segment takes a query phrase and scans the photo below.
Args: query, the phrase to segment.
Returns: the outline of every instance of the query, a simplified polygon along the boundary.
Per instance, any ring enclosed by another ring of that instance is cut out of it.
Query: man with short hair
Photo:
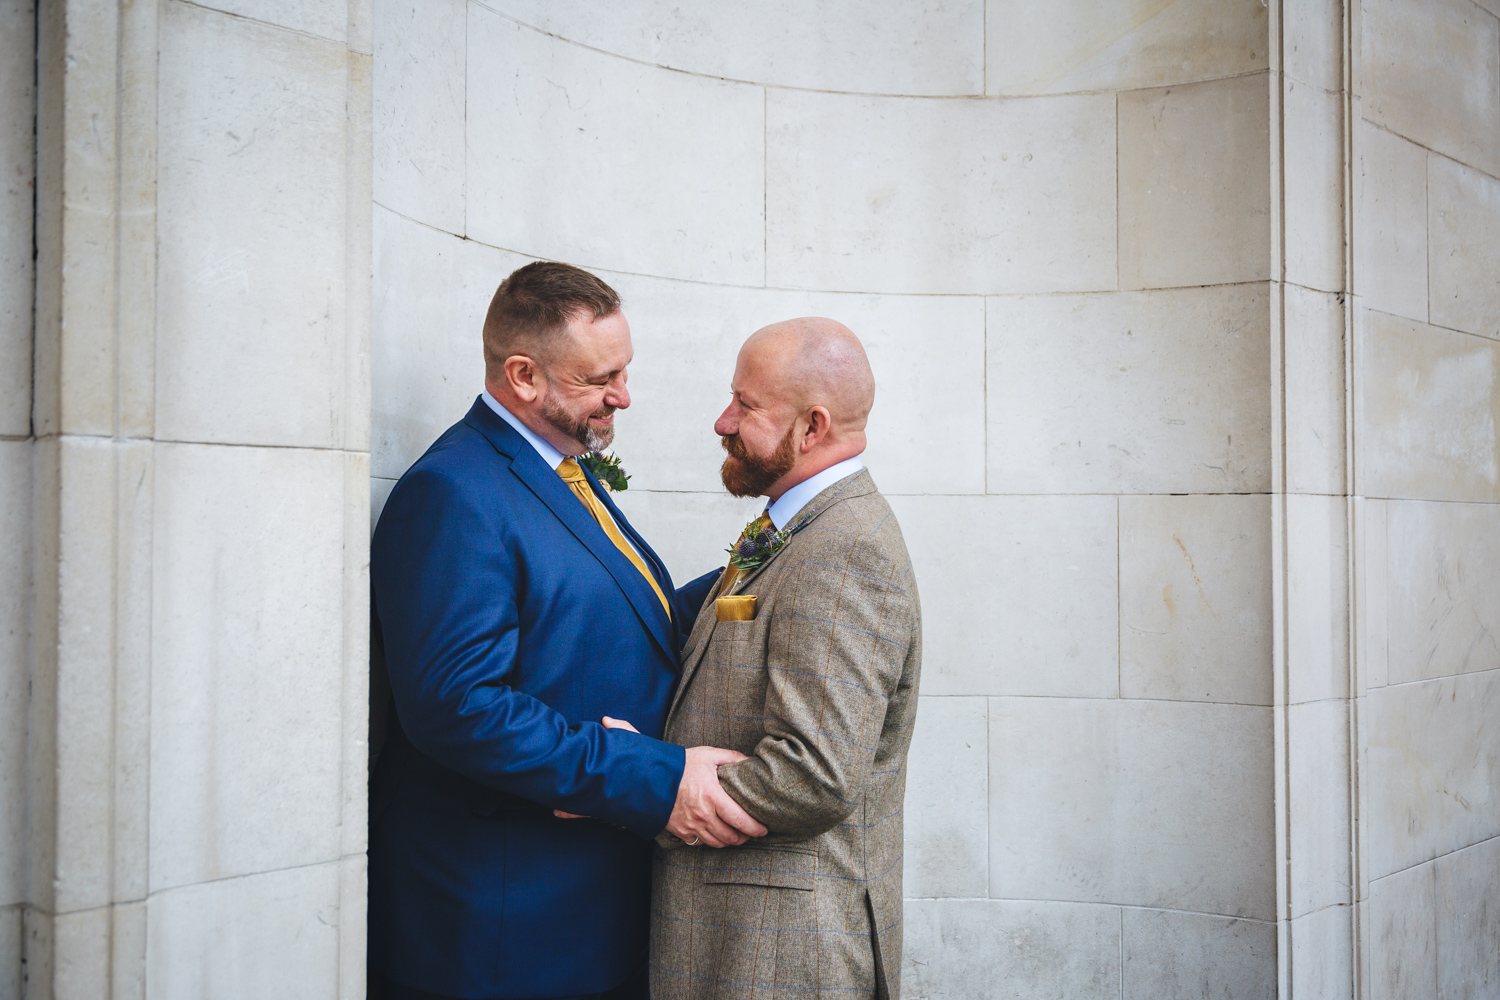
[[[654,1000],[698,1000],[760,997],[899,998],[902,901],[902,807],[907,753],[917,706],[921,640],[919,601],[907,551],[894,515],[860,461],[875,384],[863,348],[850,330],[831,320],[807,317],[758,330],[741,348],[732,384],[733,398],[715,426],[727,453],[721,479],[735,496],[768,496],[769,506],[742,534],[721,580],[711,591],[688,641],[681,679],[666,721],[666,739],[685,745],[708,743],[747,755],[719,769],[721,787],[770,833],[761,839],[711,852],[670,830],[659,836],[654,872],[650,987]]]
[[[630,332],[615,292],[597,277],[565,264],[541,261],[519,268],[498,287],[484,324],[485,393],[406,473],[388,498],[372,542],[371,576],[377,652],[383,652],[392,694],[387,740],[372,777],[369,858],[369,957],[373,995],[387,999],[597,997],[644,1000],[651,843],[658,831],[704,845],[738,844],[765,831],[717,785],[715,766],[741,758],[736,752],[697,745],[687,749],[658,740],[677,677],[679,652],[711,576],[676,592],[663,564],[576,457],[610,445],[616,412],[629,406],[626,370],[632,356]],[[634,723],[640,734],[599,724],[605,712]],[[567,821],[553,812],[593,817]]]

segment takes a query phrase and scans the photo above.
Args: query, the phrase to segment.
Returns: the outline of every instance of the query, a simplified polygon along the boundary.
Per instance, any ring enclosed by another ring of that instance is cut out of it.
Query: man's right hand
[[[721,788],[717,776],[717,767],[746,759],[745,755],[733,750],[704,746],[686,748],[686,761],[675,804],[666,827],[667,831],[690,845],[700,844],[716,848],[741,845],[750,838],[767,835],[767,829],[753,818]]]

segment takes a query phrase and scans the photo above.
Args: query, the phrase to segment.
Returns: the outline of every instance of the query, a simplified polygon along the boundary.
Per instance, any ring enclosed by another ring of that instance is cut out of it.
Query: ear
[[[825,439],[831,426],[831,417],[828,410],[822,404],[811,408],[807,413],[805,417],[807,425],[801,436],[798,450],[805,454],[809,452]]]
[[[539,366],[530,358],[524,355],[512,355],[506,359],[503,368],[503,380],[517,397],[524,402],[533,402],[539,394],[538,382],[541,377]]]

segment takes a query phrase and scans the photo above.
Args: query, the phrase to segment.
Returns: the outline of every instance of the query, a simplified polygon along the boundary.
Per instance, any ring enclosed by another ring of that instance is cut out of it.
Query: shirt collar
[[[559,451],[544,439],[537,435],[505,407],[501,404],[486,390],[481,397],[488,407],[520,434],[533,447],[544,462],[555,471],[566,457]]]
[[[863,469],[862,459],[856,456],[834,465],[790,488],[765,510],[779,532],[816,496],[835,483]]]

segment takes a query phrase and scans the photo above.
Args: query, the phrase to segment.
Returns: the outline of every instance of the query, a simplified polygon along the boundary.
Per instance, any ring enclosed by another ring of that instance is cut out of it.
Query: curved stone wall
[[[713,429],[740,341],[761,324],[799,314],[830,314],[865,339],[880,385],[867,462],[899,513],[916,561],[926,611],[927,663],[907,801],[907,995],[1161,995],[1190,978],[1235,996],[1266,996],[1276,985],[1271,678],[1271,192],[1266,8],[1258,0],[1034,4],[1005,0],[897,4],[476,2],[376,3],[374,434],[375,501],[481,389],[480,324],[494,285],[527,258],[559,258],[594,270],[621,291],[637,348],[617,449],[635,478],[621,502],[682,578],[706,570],[758,506],[723,496]]]

